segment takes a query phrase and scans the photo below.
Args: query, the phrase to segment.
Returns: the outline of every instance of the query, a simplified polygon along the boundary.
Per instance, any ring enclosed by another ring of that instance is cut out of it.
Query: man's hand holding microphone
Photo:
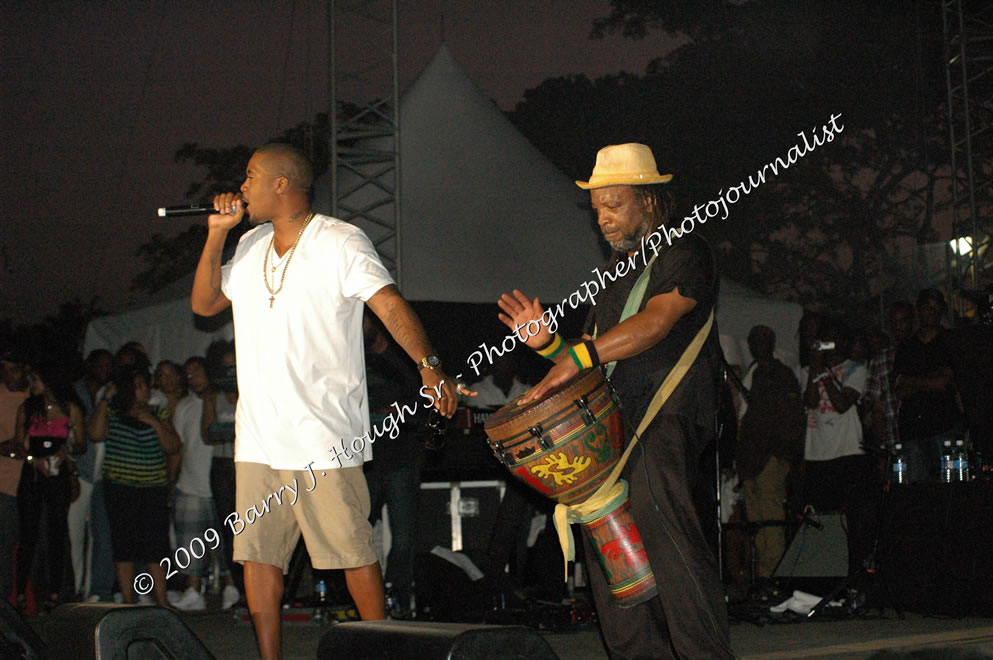
[[[245,204],[242,199],[241,193],[223,193],[215,196],[213,200],[213,207],[218,212],[208,215],[208,227],[211,232],[218,230],[226,233],[239,224],[245,215]]]

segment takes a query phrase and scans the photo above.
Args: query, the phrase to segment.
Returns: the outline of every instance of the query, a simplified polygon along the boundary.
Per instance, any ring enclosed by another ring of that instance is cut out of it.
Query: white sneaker
[[[123,594],[120,592],[115,592],[112,596],[113,602],[117,604],[123,604],[124,600],[123,598]]]
[[[154,599],[146,594],[141,594],[143,595],[139,595],[138,605],[144,606],[155,605],[156,603]]]
[[[241,595],[238,589],[233,585],[230,584],[225,586],[222,592],[222,610],[228,610],[240,601]]]
[[[204,596],[197,590],[192,587],[188,587],[181,598],[172,604],[178,609],[186,611],[201,610],[206,609],[206,604]]]
[[[184,593],[176,590],[170,589],[167,592],[167,600],[171,605],[175,606],[177,602],[181,599]]]
[[[96,594],[92,594],[87,598],[85,602],[89,603],[93,603],[100,602],[100,596]]]

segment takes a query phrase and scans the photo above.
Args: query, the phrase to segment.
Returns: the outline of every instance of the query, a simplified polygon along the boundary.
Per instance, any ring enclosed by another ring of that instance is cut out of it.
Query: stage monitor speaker
[[[2,634],[0,638],[0,657],[4,660],[40,660],[49,656],[41,639],[34,630],[30,628],[22,616],[4,599],[0,607],[0,630]]]
[[[843,514],[808,515],[809,523],[802,525],[772,575],[779,578],[804,577],[818,578],[825,577],[845,577],[848,573],[848,545],[845,519]]]
[[[530,660],[557,660],[557,656],[545,640],[534,630],[521,626],[502,626],[383,620],[344,623],[333,627],[324,635],[318,648],[317,660],[328,660],[332,658],[354,658],[375,659],[414,658],[418,660],[473,660],[526,658]]]
[[[42,631],[51,658],[72,658],[76,660],[211,660],[213,656],[176,613],[162,608],[104,603],[79,603],[59,606],[52,613]]]

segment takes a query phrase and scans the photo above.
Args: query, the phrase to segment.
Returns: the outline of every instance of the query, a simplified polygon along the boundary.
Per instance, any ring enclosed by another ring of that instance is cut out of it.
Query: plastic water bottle
[[[325,605],[327,602],[327,587],[326,582],[322,579],[316,584],[315,589],[318,601],[320,605]]]
[[[392,618],[391,613],[399,610],[399,601],[394,590],[391,582],[387,582],[384,586],[386,601],[387,618]]]
[[[968,453],[965,449],[963,440],[957,440],[955,452],[955,468],[957,480],[961,482],[966,482],[970,480],[970,474],[968,457]]]
[[[950,440],[945,440],[943,444],[943,448],[941,460],[942,476],[943,483],[950,483],[956,478],[955,467],[955,458]]]
[[[892,470],[893,471],[892,480],[893,484],[905,484],[907,479],[907,464],[902,451],[902,443],[898,443],[894,445],[895,455],[893,459]]]

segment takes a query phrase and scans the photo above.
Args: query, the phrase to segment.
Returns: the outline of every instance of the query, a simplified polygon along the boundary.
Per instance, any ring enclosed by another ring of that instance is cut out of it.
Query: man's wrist
[[[205,251],[216,252],[222,252],[225,244],[227,235],[231,229],[219,227],[208,227],[208,232],[205,244]]]
[[[546,359],[554,361],[557,356],[564,350],[567,350],[569,347],[560,334],[555,333],[548,342],[534,349],[538,355]]]
[[[422,358],[418,363],[418,371],[422,371],[426,369],[434,371],[435,370],[440,369],[442,363],[439,357],[432,352]]]

